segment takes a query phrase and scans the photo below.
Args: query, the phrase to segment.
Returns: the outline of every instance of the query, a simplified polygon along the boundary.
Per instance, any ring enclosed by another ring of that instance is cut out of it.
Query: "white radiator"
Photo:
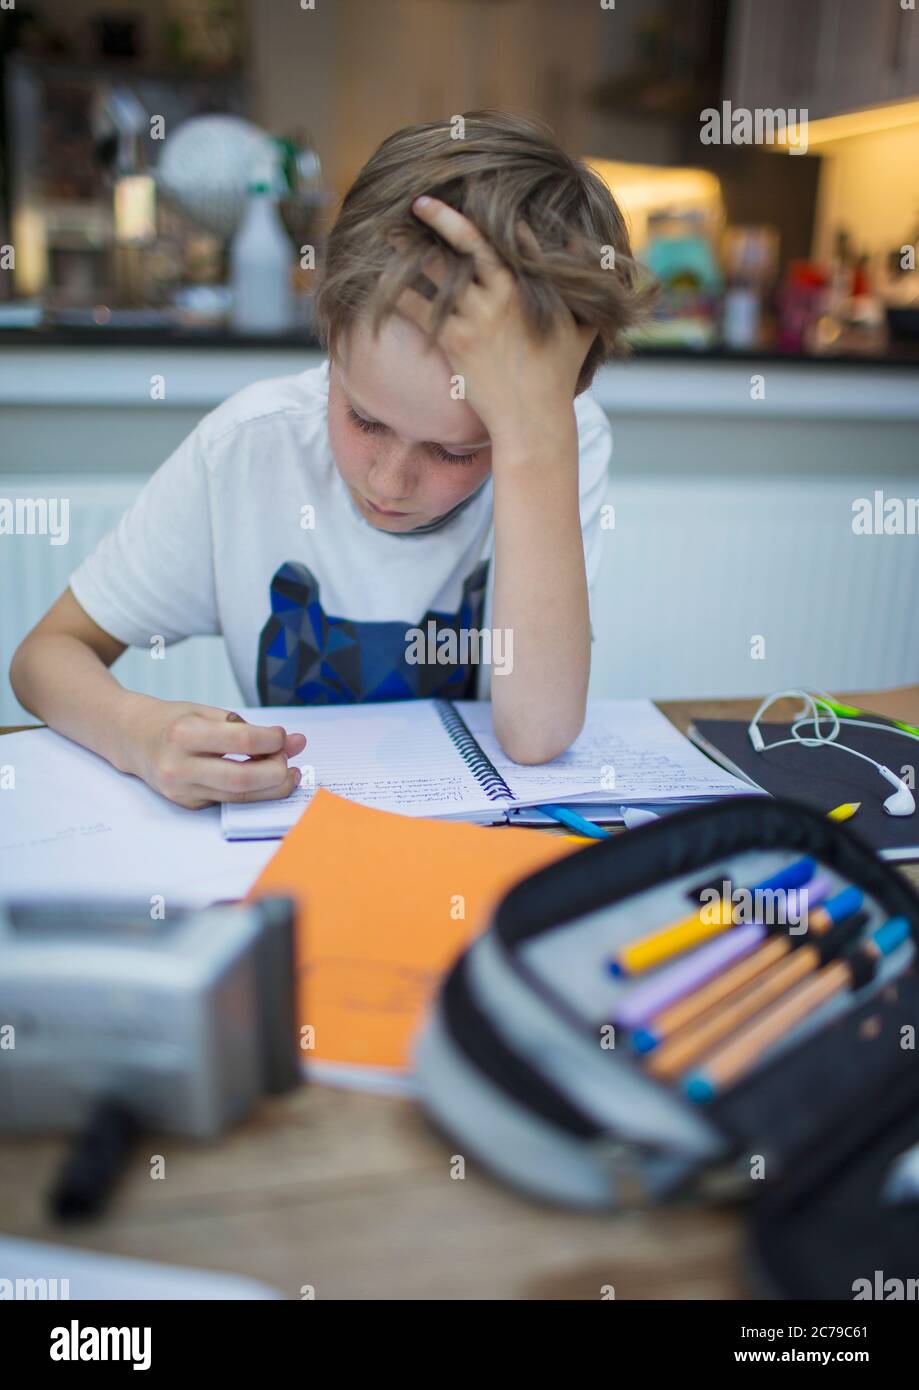
[[[919,536],[854,536],[851,523],[852,482],[783,479],[780,486],[732,478],[714,480],[632,479],[619,475],[610,489],[616,524],[607,533],[594,606],[593,694],[618,696],[687,697],[752,694],[800,683],[839,691],[919,680]],[[70,573],[117,519],[142,485],[139,477],[28,478],[0,475],[0,498],[69,498],[70,543],[56,546],[44,535],[0,535],[0,725],[27,720],[7,682],[8,663],[21,637],[65,587]],[[219,638],[197,638],[169,649],[161,661],[142,651],[129,651],[116,666],[118,677],[128,687],[158,696],[234,707],[241,699]],[[903,494],[903,477],[871,480],[891,497]]]
[[[865,689],[919,681],[919,535],[855,535],[852,528],[852,501],[866,490],[848,478],[752,479],[741,471],[723,478],[614,478],[609,497],[615,508],[614,529],[607,533],[593,616],[595,635],[591,688],[594,693],[624,697],[685,698],[750,695],[801,685],[829,690]],[[869,486],[892,498],[904,496],[903,473],[886,478],[872,476]],[[919,491],[919,479],[912,479],[911,493]]]
[[[17,702],[9,685],[8,672],[13,652],[26,632],[66,587],[70,575],[98,540],[115,525],[145,480],[138,476],[52,477],[33,478],[0,474],[0,498],[69,499],[69,543],[54,546],[47,535],[0,535],[0,725],[34,721]],[[189,700],[232,708],[242,701],[220,637],[197,637],[166,649],[163,659],[154,659],[150,653],[136,648],[126,652],[114,668],[119,679],[126,687],[162,698]]]

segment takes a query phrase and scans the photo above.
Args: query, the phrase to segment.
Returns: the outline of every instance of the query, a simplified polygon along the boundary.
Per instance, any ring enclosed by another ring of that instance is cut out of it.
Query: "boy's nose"
[[[410,497],[415,489],[417,470],[411,458],[411,450],[400,446],[378,454],[370,469],[368,479],[379,505],[396,504]]]

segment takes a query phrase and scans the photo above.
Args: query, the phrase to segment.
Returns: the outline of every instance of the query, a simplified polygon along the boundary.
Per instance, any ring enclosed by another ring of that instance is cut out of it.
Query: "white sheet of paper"
[[[263,708],[245,708],[239,711],[249,723],[280,724],[290,733],[301,732],[307,736],[307,747],[293,762],[305,770],[301,786],[284,801],[224,805],[223,830],[229,837],[281,835],[296,822],[321,785],[336,794],[364,805],[415,816],[437,817],[487,812],[492,804],[456,750],[432,701],[408,700],[369,705]]]
[[[496,820],[513,801],[488,799],[454,747],[432,701],[402,701],[373,706],[331,706],[241,710],[250,722],[276,723],[307,736],[307,749],[294,761],[313,773],[289,799],[223,807],[223,832],[232,838],[279,836],[293,825],[320,786],[362,804],[409,815],[476,819],[493,812]],[[515,802],[532,805],[583,798],[616,802],[682,800],[748,792],[750,788],[701,754],[649,700],[591,702],[584,731],[569,751],[549,764],[534,766],[516,764],[503,752],[494,733],[490,702],[454,701],[478,743],[512,790]]]
[[[725,771],[700,752],[649,700],[599,700],[590,702],[583,732],[567,752],[546,765],[517,765],[505,755],[494,734],[490,702],[459,701],[454,704],[478,742],[513,791],[517,802],[562,801],[581,794],[594,802],[605,800],[617,803],[695,798],[751,792],[749,786]]]
[[[0,1279],[8,1280],[13,1290],[11,1297],[75,1300],[157,1301],[164,1300],[274,1300],[286,1297],[279,1290],[263,1283],[233,1274],[157,1263],[57,1245],[0,1237]],[[62,1312],[60,1322],[67,1322]]]
[[[218,807],[189,811],[165,800],[138,779],[116,771],[102,759],[48,729],[6,735],[0,741],[0,766],[12,769],[12,786],[0,791],[0,898],[30,900],[45,897],[95,896],[147,904],[153,895],[164,895],[167,905],[202,905],[218,899],[242,896],[277,847],[270,842],[231,844],[222,837]]]

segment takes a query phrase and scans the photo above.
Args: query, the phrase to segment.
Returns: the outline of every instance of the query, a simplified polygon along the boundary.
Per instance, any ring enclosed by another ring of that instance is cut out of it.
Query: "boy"
[[[19,700],[38,717],[185,807],[284,797],[300,779],[289,763],[305,743],[279,726],[253,727],[226,711],[126,692],[108,669],[127,646],[221,632],[247,704],[317,704],[441,695],[491,698],[496,733],[509,757],[528,764],[546,761],[566,750],[582,728],[589,671],[588,580],[595,578],[610,445],[609,424],[585,389],[638,310],[628,238],[619,210],[601,181],[564,154],[540,125],[509,115],[484,111],[465,116],[463,138],[444,125],[411,126],[386,140],[357,177],[330,235],[316,307],[330,361],[314,371],[251,386],[211,413],[152,477],[118,526],[74,573],[68,589],[24,640],[13,659],[10,677]],[[422,662],[407,655],[418,631],[493,633],[504,663],[442,663],[430,649]]]

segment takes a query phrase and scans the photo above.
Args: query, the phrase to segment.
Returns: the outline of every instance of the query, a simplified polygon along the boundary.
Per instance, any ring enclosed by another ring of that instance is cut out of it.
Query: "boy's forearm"
[[[503,674],[493,667],[491,689],[496,734],[507,754],[519,762],[540,763],[559,755],[573,742],[583,726],[590,661],[589,609],[579,505],[577,425],[571,403],[492,435],[495,542],[493,626],[511,634],[513,659]]]
[[[91,648],[77,638],[63,633],[48,633],[31,636],[16,653],[10,671],[11,684],[18,699],[24,707],[50,727],[97,753],[122,771],[132,771],[131,744],[127,731],[127,720],[134,707],[149,698],[125,690]]]

